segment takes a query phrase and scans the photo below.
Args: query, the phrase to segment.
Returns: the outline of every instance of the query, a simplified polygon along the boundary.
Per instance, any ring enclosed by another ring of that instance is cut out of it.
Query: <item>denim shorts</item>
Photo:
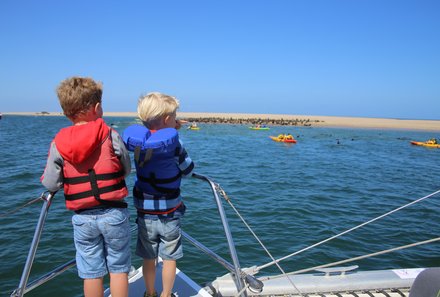
[[[87,210],[73,216],[72,221],[74,233],[74,241],[76,249],[76,260],[79,277],[86,279],[102,277],[108,273],[128,273],[131,265],[130,233],[129,214],[128,210],[123,208],[107,208],[99,209]]]
[[[158,219],[151,219],[140,217],[138,216],[137,220],[138,228],[138,235],[136,251],[136,255],[137,255],[145,259],[154,259],[159,256],[164,260],[176,260],[182,257],[183,253],[181,241],[181,231],[180,218]]]

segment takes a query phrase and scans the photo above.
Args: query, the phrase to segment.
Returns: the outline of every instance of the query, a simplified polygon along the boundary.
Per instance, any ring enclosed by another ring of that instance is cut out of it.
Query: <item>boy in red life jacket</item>
[[[84,296],[103,296],[103,276],[110,272],[110,289],[113,297],[128,297],[128,273],[131,266],[129,213],[124,199],[128,193],[124,178],[131,172],[130,157],[121,138],[118,133],[105,124],[102,118],[102,85],[89,78],[71,77],[61,82],[57,89],[59,101],[66,117],[73,122],[72,126],[61,129],[51,143],[46,167],[40,181],[49,191],[54,192],[64,187],[66,207],[76,213],[72,217],[76,253],[76,260],[79,276],[84,279]]]
[[[154,285],[155,281],[156,262],[159,255],[163,260],[162,281],[163,289],[160,297],[176,296],[172,292],[176,270],[176,260],[183,256],[181,237],[181,226],[180,221],[184,214],[185,208],[180,192],[180,185],[181,177],[190,176],[195,165],[184,148],[176,130],[180,128],[180,122],[176,120],[176,113],[180,103],[176,98],[160,93],[154,92],[140,98],[138,104],[138,115],[146,128],[137,127],[136,131],[143,131],[141,137],[128,128],[124,131],[123,140],[130,149],[130,136],[140,139],[145,139],[141,146],[147,147],[152,141],[154,149],[134,152],[137,177],[133,191],[134,201],[137,211],[138,236],[136,254],[143,258],[143,272],[146,288],[145,297],[157,297]]]

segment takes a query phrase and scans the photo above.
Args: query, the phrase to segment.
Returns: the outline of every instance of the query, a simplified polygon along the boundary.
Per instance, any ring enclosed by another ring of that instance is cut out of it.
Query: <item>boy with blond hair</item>
[[[129,155],[118,133],[106,125],[102,117],[102,85],[90,78],[72,77],[61,82],[57,89],[59,101],[66,117],[74,124],[60,130],[51,143],[46,167],[40,181],[51,193],[63,188],[67,208],[75,212],[72,218],[76,251],[76,262],[79,276],[84,279],[84,296],[89,297],[103,296],[103,276],[110,272],[110,289],[113,297],[128,297],[128,273],[130,269],[130,237],[129,214],[124,199],[128,193],[124,178],[131,172],[131,167]]]
[[[138,102],[138,115],[143,124],[130,126],[123,132],[123,138],[128,149],[134,151],[134,155],[137,177],[133,191],[134,201],[137,211],[138,236],[136,254],[143,258],[143,271],[146,288],[145,297],[155,297],[157,294],[154,286],[157,260],[159,256],[163,259],[162,282],[163,288],[161,297],[177,296],[172,292],[176,270],[176,260],[183,256],[181,240],[181,218],[184,214],[185,208],[180,192],[181,176],[189,176],[194,168],[194,164],[184,148],[176,130],[180,128],[180,122],[176,120],[176,113],[179,106],[178,100],[171,96],[155,92],[141,97]]]

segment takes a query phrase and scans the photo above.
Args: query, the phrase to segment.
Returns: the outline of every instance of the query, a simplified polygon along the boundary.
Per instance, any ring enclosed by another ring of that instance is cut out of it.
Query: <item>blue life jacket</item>
[[[136,169],[137,176],[133,192],[135,207],[140,211],[152,214],[167,214],[173,212],[183,203],[180,194],[181,172],[174,157],[178,156],[181,148],[178,135],[177,130],[173,128],[165,128],[152,133],[149,129],[141,125],[132,125],[125,129],[123,133],[123,140],[128,150],[134,152],[134,162]]]

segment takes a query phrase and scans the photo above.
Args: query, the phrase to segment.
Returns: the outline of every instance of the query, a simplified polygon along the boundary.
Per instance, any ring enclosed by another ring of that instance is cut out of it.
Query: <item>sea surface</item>
[[[180,136],[196,165],[196,172],[210,177],[224,189],[235,206],[275,258],[280,258],[344,231],[440,189],[439,169],[440,161],[440,149],[431,149],[409,145],[411,140],[424,141],[433,137],[440,138],[439,132],[425,131],[301,127],[273,127],[268,131],[254,131],[243,125],[201,125],[198,131],[180,129]],[[7,211],[15,209],[40,195],[45,190],[38,181],[45,165],[49,144],[59,129],[71,124],[63,117],[49,116],[5,116],[0,121],[0,227],[0,296],[8,296],[18,285],[41,209],[42,201],[20,209],[16,213],[4,215]],[[306,251],[280,263],[286,272],[351,258],[440,236],[440,197],[437,195],[326,243]],[[182,191],[187,208],[182,229],[226,259],[230,259],[226,241],[211,190],[206,182],[191,178],[183,182]],[[62,193],[56,195],[49,213],[31,273],[31,280],[74,258],[74,247],[72,238],[71,213],[65,209]],[[359,265],[361,270],[440,266],[440,243],[433,243],[347,264]],[[225,201],[224,204],[242,267],[265,264],[271,261]],[[194,248],[185,239],[183,260],[178,261],[178,267],[201,285],[227,272],[224,269]],[[25,296],[82,296],[82,283],[74,267]],[[136,123],[134,118],[105,117],[105,121],[121,133],[128,126]],[[274,142],[268,136],[290,132],[299,142],[293,145]],[[130,196],[131,223],[134,227],[135,212]],[[272,265],[262,272],[270,274],[278,272]],[[140,259],[133,254],[133,266],[140,266]],[[131,190],[134,180],[133,171],[127,181]],[[131,244],[134,251],[137,234],[133,234]]]

